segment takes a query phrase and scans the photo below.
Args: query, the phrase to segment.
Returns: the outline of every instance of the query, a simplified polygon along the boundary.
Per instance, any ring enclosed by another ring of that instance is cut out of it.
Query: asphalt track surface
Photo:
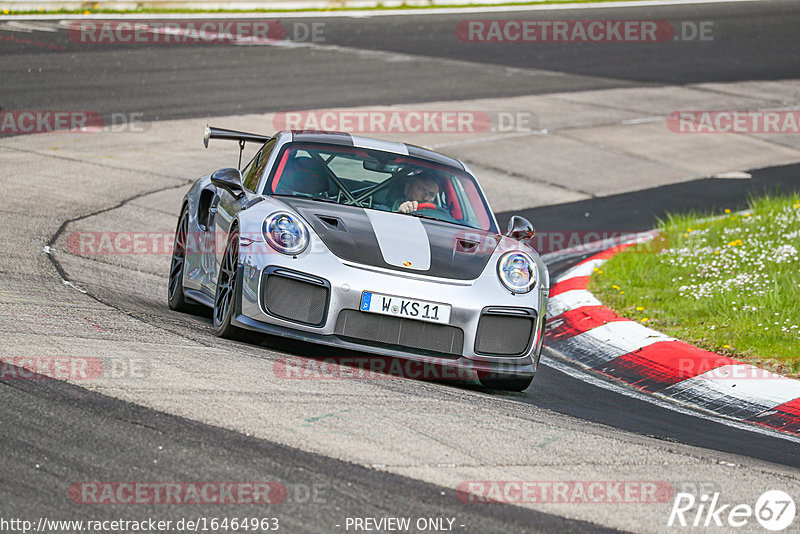
[[[505,96],[615,87],[795,77],[800,68],[797,31],[800,9],[790,1],[769,3],[635,9],[573,13],[570,17],[715,21],[718,38],[711,43],[677,43],[629,48],[624,43],[595,46],[547,45],[515,49],[460,43],[454,36],[458,14],[422,18],[326,19],[326,43],[366,50],[460,59],[468,63],[444,76],[434,76],[436,62],[398,61],[376,70],[386,57],[365,55],[360,62],[332,63],[323,48],[303,47],[272,55],[270,47],[176,46],[167,53],[163,47],[120,45],[93,51],[69,41],[64,32],[36,33],[36,42],[65,47],[61,50],[5,40],[0,49],[0,104],[5,109],[92,109],[104,112],[143,112],[145,120],[340,106]],[[290,486],[290,503],[274,513],[294,532],[319,532],[321,517],[400,515],[456,515],[477,532],[542,531],[601,532],[600,527],[511,506],[494,505],[478,509],[460,506],[449,489],[319,456],[146,409],[53,380],[5,381],[0,381],[3,468],[0,472],[0,512],[11,515],[112,518],[119,509],[78,507],[63,499],[69,482],[77,480],[282,479]],[[533,387],[517,401],[638,434],[796,467],[800,466],[796,444],[674,412],[597,387],[543,365]],[[523,214],[536,221],[539,230],[645,230],[664,212],[743,206],[749,194],[773,189],[798,190],[795,166],[756,171],[751,182],[694,182],[527,211]],[[563,74],[531,76],[525,81],[506,84],[496,76],[500,67],[553,69]],[[330,491],[324,503],[291,502],[291,485],[310,487],[316,484]],[[204,514],[189,507],[156,510],[159,519]],[[177,453],[158,458],[157,446]],[[94,296],[104,302],[116,296],[101,293]],[[634,203],[638,211],[618,209]],[[553,265],[553,274],[567,266]]]
[[[800,25],[800,6],[789,0],[763,2],[640,8],[487,14],[462,14],[360,18],[282,19],[289,36],[302,34],[294,25],[322,22],[324,40],[311,47],[231,46],[224,44],[131,43],[97,44],[75,42],[63,26],[60,31],[0,32],[0,106],[4,109],[85,109],[103,113],[143,113],[143,120],[253,113],[288,110],[470,99],[650,85],[795,78],[800,69],[796,28]],[[712,39],[647,43],[535,43],[535,47],[523,44],[462,42],[455,31],[462,19],[542,19],[666,20],[676,27],[712,22]],[[357,51],[350,60],[326,50],[326,46],[348,47]],[[505,76],[508,68],[526,69],[528,76]],[[457,65],[437,61],[442,59],[463,61]]]
[[[473,532],[614,532],[594,525],[508,505],[480,507],[457,500],[454,490],[324,457],[165,414],[106,397],[60,381],[46,379],[1,381],[0,417],[6,429],[0,445],[5,463],[0,475],[3,517],[19,517],[36,522],[40,517],[103,520],[154,517],[161,520],[202,517],[277,517],[282,531],[310,533],[341,530],[347,516],[456,517]],[[220,505],[211,510],[206,506],[138,506],[132,518],[129,505],[80,506],[66,499],[71,482],[91,480],[185,481],[192,480],[282,481],[286,489],[286,500],[275,506]]]

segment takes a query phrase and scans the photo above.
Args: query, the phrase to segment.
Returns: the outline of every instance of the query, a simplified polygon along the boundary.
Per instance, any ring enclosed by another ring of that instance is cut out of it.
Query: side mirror
[[[523,242],[532,238],[535,234],[535,230],[533,224],[523,217],[517,216],[512,216],[509,222],[507,231],[505,235],[515,240]]]
[[[211,176],[211,181],[216,187],[225,189],[226,190],[237,199],[241,198],[244,194],[242,182],[242,174],[237,168],[224,168],[214,172]]]

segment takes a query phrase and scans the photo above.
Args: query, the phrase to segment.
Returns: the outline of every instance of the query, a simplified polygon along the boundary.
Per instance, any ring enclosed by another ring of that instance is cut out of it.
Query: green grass
[[[751,200],[747,212],[704,218],[700,214],[672,215],[659,222],[660,236],[649,243],[618,254],[594,272],[589,287],[603,303],[624,316],[689,343],[793,377],[800,377],[800,222],[800,195],[785,197],[764,197]]]
[[[312,13],[317,12],[344,11],[387,10],[455,8],[505,6],[523,6],[549,4],[570,4],[599,3],[619,1],[636,1],[634,0],[542,0],[526,2],[505,2],[496,4],[474,3],[440,5],[436,4],[426,5],[410,5],[386,6],[379,2],[375,7],[368,8],[360,7],[301,8],[295,9],[261,9],[243,10],[221,9],[186,9],[164,8],[140,8],[132,10],[122,10],[99,8],[46,10],[42,8],[38,10],[3,10],[3,15],[20,15],[43,14],[66,15],[95,14],[183,14],[226,13],[273,13],[306,12]],[[87,5],[99,6],[99,4],[93,4],[87,1]]]

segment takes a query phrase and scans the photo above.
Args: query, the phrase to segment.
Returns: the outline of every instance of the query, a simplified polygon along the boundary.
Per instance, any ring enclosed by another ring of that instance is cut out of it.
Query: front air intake
[[[534,311],[520,309],[514,310],[510,309],[490,310],[484,310],[479,321],[475,344],[475,353],[494,356],[515,356],[524,354],[529,349],[536,322],[536,315]]]
[[[419,351],[433,353],[437,356],[454,357],[462,356],[464,331],[456,327],[391,316],[374,314],[353,310],[341,310],[338,317],[335,330],[336,334],[360,342],[393,346],[402,350],[415,349]]]
[[[283,319],[314,326],[322,326],[325,322],[330,290],[322,280],[317,281],[310,278],[306,279],[304,275],[296,275],[289,271],[276,270],[265,274],[265,281],[262,292],[263,304],[266,311],[273,316]]]

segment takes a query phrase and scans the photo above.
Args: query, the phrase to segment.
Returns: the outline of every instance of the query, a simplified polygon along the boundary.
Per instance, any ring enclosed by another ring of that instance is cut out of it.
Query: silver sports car
[[[529,243],[534,227],[522,217],[513,217],[503,235],[478,183],[465,163],[419,147],[334,132],[280,131],[272,137],[207,127],[204,139],[238,140],[240,165],[244,143],[255,142],[262,146],[242,169],[225,168],[197,180],[183,199],[176,233],[169,280],[169,305],[173,310],[194,311],[199,303],[213,309],[214,328],[217,336],[242,339],[245,334],[263,333],[388,357],[471,371],[488,388],[522,391],[530,385],[539,363],[549,287],[548,270]]]

